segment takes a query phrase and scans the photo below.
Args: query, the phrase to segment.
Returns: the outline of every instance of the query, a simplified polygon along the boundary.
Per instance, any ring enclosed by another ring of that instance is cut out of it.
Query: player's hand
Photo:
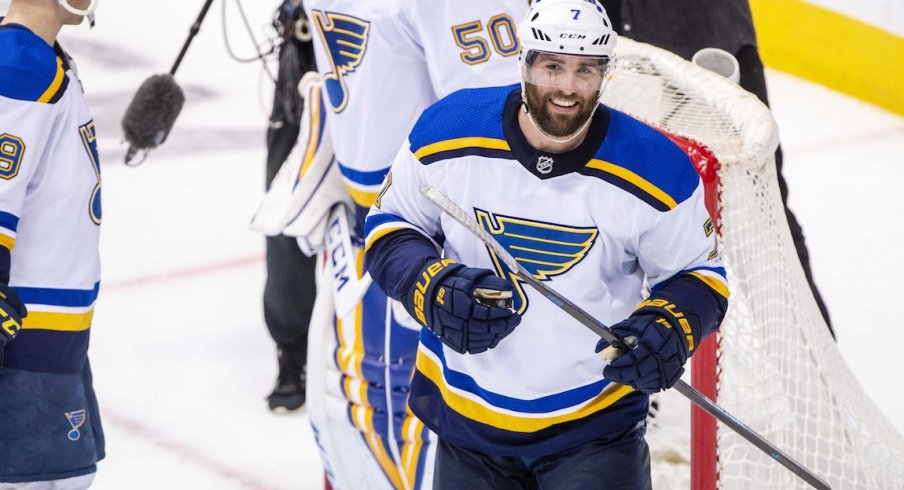
[[[671,311],[660,308],[642,308],[627,319],[611,327],[612,333],[625,340],[627,344],[636,344],[633,350],[626,352],[606,366],[603,373],[606,378],[621,384],[628,385],[643,393],[653,393],[672,387],[680,378],[684,371],[683,367],[700,337],[683,314],[679,317],[674,316]],[[600,352],[610,344],[602,339],[597,345],[596,352]]]
[[[24,305],[13,290],[4,284],[0,283],[0,349],[15,337],[22,326],[22,318],[27,317],[27,311]]]
[[[457,352],[476,354],[495,347],[501,339],[510,334],[520,322],[521,317],[511,309],[512,285],[486,269],[469,268],[450,260],[437,260],[428,263],[423,267],[414,284],[404,299],[405,308],[420,324],[425,326],[438,336],[444,344]]]

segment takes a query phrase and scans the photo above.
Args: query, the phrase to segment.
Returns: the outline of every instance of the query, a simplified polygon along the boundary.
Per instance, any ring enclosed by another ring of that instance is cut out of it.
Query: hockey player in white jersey
[[[72,61],[54,40],[63,24],[80,24],[85,16],[92,22],[96,0],[12,0],[6,17],[0,20],[0,489],[75,490],[89,487],[96,471],[96,462],[104,458],[104,441],[87,353],[94,304],[99,288],[100,167],[94,126]]]
[[[429,432],[407,409],[407,391],[414,365],[419,328],[400,304],[386,296],[363,269],[363,222],[392,161],[421,111],[439,98],[461,88],[516,82],[519,45],[514,26],[528,8],[528,0],[481,0],[425,2],[414,0],[305,0],[304,5],[311,27],[322,89],[308,98],[307,119],[302,128],[303,140],[289,159],[296,167],[282,168],[268,197],[283,188],[285,196],[295,196],[302,209],[284,206],[278,214],[295,220],[286,229],[279,219],[266,219],[277,206],[264,205],[254,221],[269,224],[258,229],[298,236],[302,249],[312,253],[326,246],[328,267],[320,284],[310,331],[307,382],[307,406],[332,486],[339,489],[376,488],[431,488],[433,449]],[[340,209],[324,217],[323,210],[340,201],[348,201],[350,218]],[[339,190],[328,196],[329,182],[339,182]]]
[[[519,26],[521,84],[458,91],[425,110],[394,162],[366,222],[366,267],[385,293],[401,302],[422,327],[409,403],[411,411],[438,436],[434,489],[602,488],[651,489],[649,452],[644,436],[649,394],[673,386],[698,343],[717,329],[726,311],[728,292],[711,221],[703,202],[703,185],[687,155],[657,130],[598,102],[613,60],[616,37],[603,8],[593,0],[538,0]],[[435,187],[467,212],[537,278],[610,326],[618,337],[636,336],[637,348],[610,363],[595,354],[607,345],[545,298],[529,288],[480,241],[417,192],[422,183]],[[489,304],[476,298],[477,288],[513,295],[512,308]],[[652,291],[644,298],[644,281]]]

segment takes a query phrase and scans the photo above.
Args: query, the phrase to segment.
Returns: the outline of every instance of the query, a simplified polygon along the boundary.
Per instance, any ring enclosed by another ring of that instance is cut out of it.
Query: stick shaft
[[[606,326],[575,304],[538,280],[522,266],[482,227],[446,196],[430,186],[422,185],[419,191],[456,221],[484,242],[512,271],[517,273],[521,279],[546,297],[583,325],[613,345],[623,344]],[[702,409],[716,418],[776,461],[784,466],[812,486],[820,490],[830,490],[828,483],[789,456],[748,426],[743,423],[707,397],[680,379],[674,386],[676,390]]]

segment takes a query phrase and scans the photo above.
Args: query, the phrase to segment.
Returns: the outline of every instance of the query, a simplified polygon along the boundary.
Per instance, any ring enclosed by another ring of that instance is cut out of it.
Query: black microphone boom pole
[[[182,47],[170,71],[170,75],[175,75],[190,44],[199,31],[201,24],[212,4],[213,0],[206,0],[195,23],[191,26],[188,37]]]
[[[199,31],[200,27],[214,0],[206,0],[196,20],[191,26],[189,34],[168,74],[155,75],[145,80],[134,96],[123,117],[122,126],[129,147],[125,156],[125,164],[129,166],[139,150],[144,150],[145,158],[149,149],[153,149],[165,141],[184,103],[184,94],[173,78],[183,59],[190,44]],[[134,164],[140,164],[143,158]]]

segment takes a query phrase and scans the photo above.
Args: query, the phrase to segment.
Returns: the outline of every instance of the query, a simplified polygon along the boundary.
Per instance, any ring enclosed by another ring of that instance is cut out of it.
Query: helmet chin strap
[[[97,7],[98,0],[91,0],[91,3],[84,9],[78,9],[70,5],[67,0],[58,0],[58,3],[71,14],[88,18],[90,26],[93,28],[95,24],[95,17],[94,13]]]

